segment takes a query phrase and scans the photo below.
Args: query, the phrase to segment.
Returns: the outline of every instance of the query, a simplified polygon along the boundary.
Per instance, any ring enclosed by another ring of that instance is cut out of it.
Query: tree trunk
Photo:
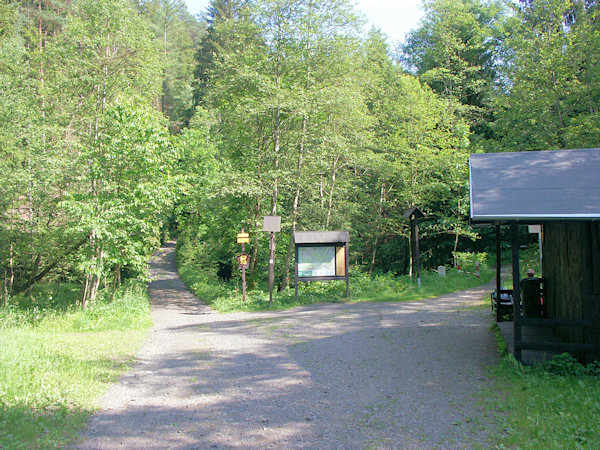
[[[82,307],[85,308],[87,307],[88,299],[88,294],[90,286],[91,280],[91,276],[90,274],[86,274],[85,281],[83,286],[82,301]]]
[[[33,283],[37,283],[42,279],[53,269],[67,256],[79,249],[82,245],[88,241],[88,236],[79,242],[68,250],[61,258],[58,258],[50,264],[44,268],[41,272],[36,274],[31,281]],[[31,283],[27,283],[26,285],[20,287],[15,293],[19,293],[29,289]],[[14,277],[14,273],[10,280],[10,286],[12,290],[12,284]],[[10,262],[12,272],[12,256]],[[11,250],[12,248],[12,242],[11,244]]]
[[[385,183],[382,183],[380,193],[380,198],[378,208],[378,220],[373,247],[372,257],[370,262],[369,275],[372,273],[374,266],[376,258],[377,247],[379,238],[382,234],[382,230],[381,221],[383,218],[383,204],[386,197],[385,187]]]
[[[11,293],[13,288],[14,280],[15,276],[14,271],[14,243],[15,242],[11,241],[9,251],[9,268],[10,276],[8,282],[7,289],[8,287],[8,292]]]
[[[292,223],[289,242],[284,265],[284,277],[281,288],[283,291],[290,285],[290,269],[291,261],[294,249],[294,234],[296,230],[300,193],[300,181],[298,181],[292,207]],[[299,150],[298,163],[298,172],[299,176],[303,163],[303,158],[306,132],[307,128],[307,120],[304,116],[302,126],[302,133]]]
[[[373,270],[376,258],[377,247],[378,243],[379,236],[377,235],[376,234],[373,245],[373,250],[370,265],[369,271],[369,275],[371,275]]]
[[[455,241],[454,245],[453,252],[456,252],[457,250],[459,238],[459,232],[458,227],[456,231]]]
[[[8,302],[8,291],[7,287],[8,275],[8,270],[6,267],[4,271],[3,290],[3,294],[2,292],[3,298],[3,307],[6,307]]]
[[[339,160],[339,155],[334,160],[332,176],[331,177],[331,189],[329,193],[328,207],[326,223],[326,229],[330,228],[329,227],[331,217],[333,201],[334,192],[337,174],[338,169],[337,164]]]
[[[28,283],[28,286],[26,291],[26,295],[30,295],[31,293],[32,288],[35,283],[36,277],[36,275],[39,269],[41,262],[41,253],[38,252],[34,264]]]
[[[112,289],[113,293],[121,284],[121,266],[122,265],[118,264],[115,267],[114,272],[114,276]]]

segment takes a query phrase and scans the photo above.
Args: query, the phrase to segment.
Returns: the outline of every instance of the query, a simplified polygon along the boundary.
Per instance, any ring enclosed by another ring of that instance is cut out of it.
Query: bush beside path
[[[111,388],[81,436],[77,448],[205,448],[250,447],[305,448],[446,448],[486,446],[495,421],[478,407],[479,394],[492,385],[485,369],[498,361],[489,311],[477,306],[492,287],[488,285],[424,301],[391,303],[317,304],[284,311],[252,313],[217,314],[200,302],[185,287],[176,274],[174,243],[169,243],[154,256],[151,269],[158,279],[149,286],[154,327],[132,370]]]

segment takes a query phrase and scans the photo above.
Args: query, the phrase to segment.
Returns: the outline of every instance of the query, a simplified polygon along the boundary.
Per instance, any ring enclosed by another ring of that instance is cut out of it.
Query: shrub
[[[488,269],[487,257],[487,253],[483,252],[480,253],[476,252],[453,252],[453,256],[455,261],[460,262],[462,270],[466,272],[474,272],[475,270],[476,262],[479,262],[480,271]]]

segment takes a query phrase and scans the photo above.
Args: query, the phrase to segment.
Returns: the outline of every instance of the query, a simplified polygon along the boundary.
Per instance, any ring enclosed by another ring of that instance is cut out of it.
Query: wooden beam
[[[495,230],[496,238],[496,297],[496,322],[501,322],[500,302],[501,280],[501,253],[500,230],[500,225],[496,224]]]
[[[415,233],[415,253],[417,281],[418,287],[421,288],[420,267],[419,243],[419,238],[418,219],[417,215],[414,215]]]
[[[595,350],[595,346],[591,344],[578,344],[574,343],[552,342],[540,342],[520,341],[518,344],[515,339],[515,352],[523,350],[542,350],[564,352],[590,352]]]
[[[517,319],[521,317],[520,300],[520,278],[519,255],[519,249],[518,228],[516,223],[510,224],[511,230],[511,239],[512,261],[513,289],[513,307],[514,329],[515,351],[515,358],[520,362],[522,361],[521,342],[522,335],[521,325]]]
[[[535,318],[519,318],[516,320],[521,326],[540,327],[552,327],[556,326],[573,327],[585,328],[594,326],[594,320],[578,319],[557,319]]]

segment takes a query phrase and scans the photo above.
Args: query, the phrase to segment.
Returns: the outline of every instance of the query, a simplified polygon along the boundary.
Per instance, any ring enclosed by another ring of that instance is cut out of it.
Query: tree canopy
[[[93,301],[101,289],[114,289],[124,277],[144,275],[147,259],[164,237],[177,233],[186,255],[215,276],[219,267],[231,265],[236,251],[233,237],[243,227],[252,234],[250,282],[264,278],[268,242],[260,236],[263,215],[282,215],[282,232],[278,234],[278,285],[283,289],[290,283],[294,231],[343,229],[351,232],[351,262],[358,271],[404,273],[411,272],[406,220],[401,215],[410,206],[418,206],[428,214],[422,225],[422,259],[427,267],[449,262],[452,251],[482,248],[481,234],[468,226],[468,157],[471,152],[537,150],[599,146],[600,54],[599,4],[590,0],[511,1],[491,0],[425,0],[423,20],[397,49],[391,49],[379,31],[366,32],[351,0],[213,0],[203,17],[191,17],[182,0],[85,0],[57,1],[6,0],[0,3],[0,280],[4,298],[47,280],[68,279],[82,284],[82,303]]]

